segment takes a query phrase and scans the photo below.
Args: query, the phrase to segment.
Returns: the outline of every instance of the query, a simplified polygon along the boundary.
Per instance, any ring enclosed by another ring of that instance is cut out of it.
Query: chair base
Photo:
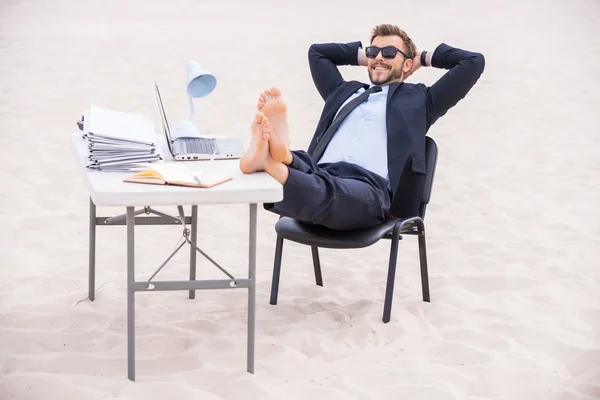
[[[323,286],[323,282],[318,248],[360,248],[367,247],[383,238],[391,238],[391,244],[383,315],[382,319],[384,323],[390,322],[397,261],[398,245],[401,238],[401,233],[414,235],[418,235],[419,253],[423,301],[429,302],[430,300],[426,251],[425,230],[423,221],[420,217],[416,217],[402,220],[388,220],[379,227],[373,229],[351,232],[340,232],[317,226],[303,224],[291,218],[283,217],[276,224],[277,237],[271,291],[270,304],[276,305],[277,303],[284,239],[311,246],[312,257],[315,274],[315,281],[318,286]]]

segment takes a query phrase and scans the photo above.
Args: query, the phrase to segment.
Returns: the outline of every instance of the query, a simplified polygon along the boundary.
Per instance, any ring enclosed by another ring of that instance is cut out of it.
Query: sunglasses
[[[365,53],[366,57],[371,58],[375,58],[381,52],[383,57],[386,59],[393,59],[396,57],[397,53],[401,53],[405,58],[411,58],[401,50],[393,46],[389,46],[381,48],[374,46],[370,46],[365,48]]]

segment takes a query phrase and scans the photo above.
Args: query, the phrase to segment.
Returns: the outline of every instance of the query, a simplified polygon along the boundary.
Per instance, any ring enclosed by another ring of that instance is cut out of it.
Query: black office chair
[[[423,196],[419,211],[418,216],[401,219],[389,219],[377,227],[369,229],[350,231],[336,231],[323,227],[303,224],[294,219],[287,217],[280,218],[275,226],[277,236],[271,293],[270,304],[276,305],[277,301],[284,239],[311,246],[316,285],[323,286],[318,247],[326,248],[343,249],[368,247],[382,239],[391,239],[391,244],[386,291],[384,305],[383,322],[387,324],[390,320],[397,257],[398,243],[401,238],[401,234],[410,235],[418,235],[419,252],[423,301],[430,302],[424,221],[426,207],[430,199],[437,159],[438,149],[434,140],[427,136],[426,141],[426,175]]]

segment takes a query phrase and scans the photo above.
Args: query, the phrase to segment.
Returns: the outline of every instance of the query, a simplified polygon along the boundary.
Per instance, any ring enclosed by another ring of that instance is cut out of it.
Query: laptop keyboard
[[[186,153],[204,154],[214,154],[216,147],[216,139],[201,138],[196,139],[186,139],[184,143],[185,143]]]

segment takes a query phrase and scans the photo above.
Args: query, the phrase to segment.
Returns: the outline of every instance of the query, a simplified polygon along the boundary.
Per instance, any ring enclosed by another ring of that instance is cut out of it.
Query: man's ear
[[[413,60],[411,59],[407,59],[404,64],[403,68],[403,72],[405,72],[405,73],[411,70],[413,65]]]

